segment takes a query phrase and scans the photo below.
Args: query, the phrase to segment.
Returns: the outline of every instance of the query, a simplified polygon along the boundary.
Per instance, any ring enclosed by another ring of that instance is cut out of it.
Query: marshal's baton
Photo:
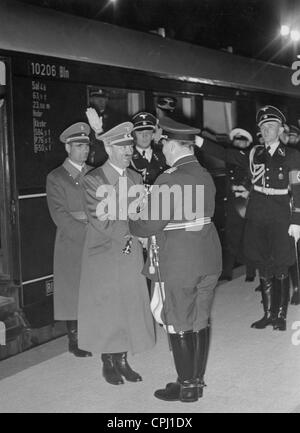
[[[150,260],[149,272],[154,274],[154,270],[152,270],[153,266],[153,264],[156,270],[158,281],[159,286],[159,290],[162,301],[162,310],[164,314],[165,322],[166,329],[169,347],[170,349],[172,348],[170,338],[169,332],[169,328],[166,311],[164,303],[164,300],[162,284],[160,269],[159,260],[159,256],[158,251],[159,247],[157,244],[155,235],[152,235],[151,238],[150,255],[152,252],[153,256],[153,261],[151,256],[151,254],[149,258]]]

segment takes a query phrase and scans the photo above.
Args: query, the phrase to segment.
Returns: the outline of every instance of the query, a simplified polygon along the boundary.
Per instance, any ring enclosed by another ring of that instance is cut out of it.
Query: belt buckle
[[[269,195],[269,193],[268,188],[267,188],[263,186],[262,189],[262,193],[266,194],[264,195]]]

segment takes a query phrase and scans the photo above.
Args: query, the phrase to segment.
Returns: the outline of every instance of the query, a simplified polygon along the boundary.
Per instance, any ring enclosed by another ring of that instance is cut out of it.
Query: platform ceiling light
[[[299,41],[300,39],[300,32],[297,30],[291,30],[290,35],[292,41],[295,42]]]
[[[290,30],[289,26],[285,25],[282,25],[281,27],[280,34],[283,36],[288,36],[290,32]]]

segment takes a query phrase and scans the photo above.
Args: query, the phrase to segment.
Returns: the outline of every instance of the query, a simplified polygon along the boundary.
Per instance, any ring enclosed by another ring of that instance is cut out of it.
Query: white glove
[[[86,113],[87,118],[91,127],[95,132],[97,134],[101,134],[103,131],[103,124],[102,117],[99,117],[96,110],[92,108],[87,108]]]
[[[195,145],[199,148],[201,148],[203,144],[204,140],[203,138],[197,135],[196,134],[195,141]]]
[[[296,243],[299,240],[300,236],[300,226],[295,224],[291,224],[289,227],[288,232],[289,235],[293,237],[294,237]]]
[[[246,199],[247,199],[249,195],[249,191],[242,185],[234,185],[232,186],[232,190],[234,193],[235,197],[242,197]]]

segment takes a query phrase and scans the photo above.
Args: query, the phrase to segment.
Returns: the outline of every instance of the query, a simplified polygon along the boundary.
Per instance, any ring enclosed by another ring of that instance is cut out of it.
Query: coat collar
[[[62,165],[71,176],[75,179],[80,176],[84,175],[89,171],[91,167],[85,164],[82,170],[83,171],[78,170],[75,166],[70,163],[68,158],[66,158]]]
[[[281,141],[275,151],[273,156],[276,155],[278,155],[282,157],[285,157],[286,153],[286,145],[283,143]]]
[[[111,165],[107,160],[101,167],[104,172],[105,176],[106,176],[109,183],[109,184],[114,185],[118,182],[120,175]],[[131,170],[127,166],[126,172],[127,178],[129,178],[134,184],[137,182],[135,182],[133,174]]]
[[[196,157],[194,156],[196,155],[188,155],[179,159],[174,163],[172,167],[178,167],[182,165],[184,165],[190,163],[198,162]]]

